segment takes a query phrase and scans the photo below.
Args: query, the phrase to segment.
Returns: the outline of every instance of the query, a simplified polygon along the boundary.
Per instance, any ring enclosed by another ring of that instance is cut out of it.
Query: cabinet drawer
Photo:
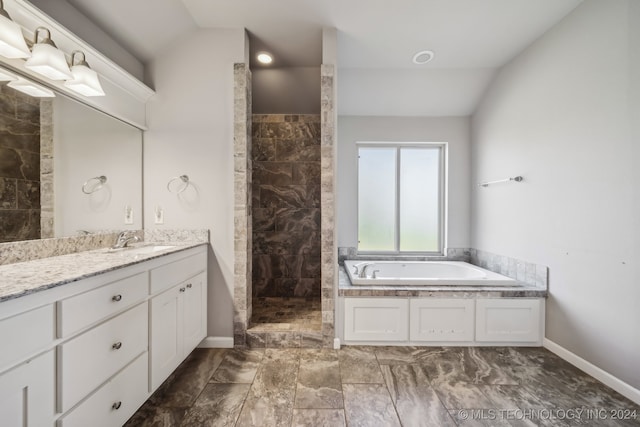
[[[206,270],[207,266],[207,255],[206,251],[167,264],[151,270],[150,275],[151,282],[150,287],[151,294],[156,294],[161,292],[196,275],[201,272]]]
[[[478,299],[476,305],[476,340],[482,342],[523,342],[538,343],[542,340],[541,299],[516,299],[500,298],[498,299]]]
[[[61,412],[65,412],[85,396],[126,365],[138,355],[147,350],[148,342],[148,310],[145,302],[74,338],[58,347],[58,358],[59,398],[58,405]]]
[[[411,299],[410,304],[410,341],[452,341],[457,342],[474,340],[475,308],[475,300],[470,299],[427,298],[423,299]]]
[[[145,272],[114,282],[90,291],[58,302],[58,337],[66,337],[79,330],[108,317],[113,314],[137,303],[143,300],[148,295],[148,274]]]
[[[148,377],[148,353],[144,352],[133,362],[104,385],[76,408],[58,421],[58,427],[110,427],[123,425],[145,401],[148,395],[147,389]]]
[[[3,341],[0,353],[0,372],[35,352],[44,349],[55,340],[55,328],[54,324],[55,318],[54,308],[53,303],[49,305],[32,310],[0,321],[0,335]]]
[[[395,298],[345,298],[345,340],[364,341],[404,341],[408,339],[408,300]]]

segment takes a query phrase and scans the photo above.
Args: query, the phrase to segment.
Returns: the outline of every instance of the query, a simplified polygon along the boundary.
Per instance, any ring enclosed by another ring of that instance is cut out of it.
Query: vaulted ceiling
[[[318,66],[321,62],[321,31],[325,26],[338,28],[338,66],[340,70],[340,95],[339,113],[344,114],[400,115],[470,115],[497,68],[506,63],[572,11],[583,0],[256,0],[66,0],[144,63],[150,61],[168,45],[199,28],[246,28],[250,36],[252,54],[263,49],[271,52],[275,60],[271,67],[299,67]],[[426,65],[415,65],[412,61],[413,54],[424,49],[432,50],[436,57]],[[52,0],[31,0],[46,11],[44,3]],[[61,22],[72,30],[73,23]]]

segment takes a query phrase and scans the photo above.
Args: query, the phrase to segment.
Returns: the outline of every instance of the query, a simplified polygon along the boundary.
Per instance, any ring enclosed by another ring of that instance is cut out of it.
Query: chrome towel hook
[[[107,181],[107,177],[103,175],[101,176],[97,176],[89,179],[82,184],[82,189],[83,193],[87,194],[91,194],[102,189],[104,185]]]
[[[188,175],[182,175],[180,176],[176,176],[171,178],[167,184],[167,189],[169,192],[179,194],[185,191],[188,187],[190,183]],[[177,181],[182,181],[176,185],[175,184],[172,188],[172,184]]]

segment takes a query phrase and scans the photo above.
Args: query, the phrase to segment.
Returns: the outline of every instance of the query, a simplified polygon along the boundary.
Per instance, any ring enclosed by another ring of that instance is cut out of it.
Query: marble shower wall
[[[40,239],[40,103],[39,99],[24,95],[3,85],[0,89],[0,242]]]
[[[253,297],[321,297],[320,191],[320,115],[264,115],[254,114],[252,122],[253,198]]]

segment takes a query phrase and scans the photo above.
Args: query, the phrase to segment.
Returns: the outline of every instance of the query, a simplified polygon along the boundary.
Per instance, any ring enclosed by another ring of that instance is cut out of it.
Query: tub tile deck
[[[370,296],[391,297],[395,296],[402,297],[431,297],[454,298],[503,298],[507,297],[516,298],[539,298],[546,297],[548,293],[547,289],[519,282],[517,286],[395,286],[376,286],[352,285],[343,267],[339,268],[339,284],[338,295],[341,297],[363,297]]]

